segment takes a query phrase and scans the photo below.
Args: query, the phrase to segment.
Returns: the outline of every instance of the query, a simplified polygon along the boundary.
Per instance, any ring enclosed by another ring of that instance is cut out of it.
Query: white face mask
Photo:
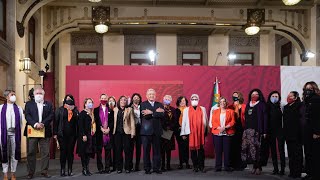
[[[15,103],[16,101],[16,96],[14,94],[12,97],[11,95],[9,99],[11,103]]]
[[[36,94],[35,97],[35,101],[39,103],[44,100],[43,99],[44,96],[40,94]]]
[[[115,104],[115,102],[111,101],[109,103],[110,106],[114,106]]]
[[[198,106],[198,102],[200,101],[197,100],[193,100],[192,102],[191,100],[191,105],[194,106]]]

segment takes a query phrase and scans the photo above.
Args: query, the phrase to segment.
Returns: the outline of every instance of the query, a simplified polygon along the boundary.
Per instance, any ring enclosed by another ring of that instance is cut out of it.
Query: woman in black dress
[[[300,109],[302,106],[301,100],[300,100],[298,92],[294,91],[293,91],[288,94],[287,100],[288,104],[284,106],[283,117],[283,127],[285,139],[286,140],[289,159],[289,166],[290,172],[289,177],[294,178],[301,178],[303,160],[302,143],[302,131],[300,117],[301,119]]]
[[[283,117],[281,107],[281,96],[279,92],[277,91],[273,91],[269,94],[267,103],[268,123],[268,135],[269,133],[271,151],[274,170],[273,171],[273,175],[277,174],[284,175],[285,169],[285,161],[284,138],[282,124],[283,124],[282,117]],[[281,169],[279,173],[278,162],[278,151],[280,155]]]
[[[79,119],[78,123],[79,129],[79,134],[77,147],[77,151],[78,155],[81,157],[82,168],[83,168],[82,172],[84,176],[90,176],[92,175],[90,171],[89,170],[89,162],[90,158],[94,158],[94,156],[96,152],[96,122],[93,111],[93,100],[90,98],[86,98],[84,102],[84,109],[79,115]]]
[[[170,134],[171,132],[171,137],[166,137],[168,138],[161,137],[161,154],[162,158],[161,162],[162,162],[161,170],[164,171],[168,170],[169,172],[171,169],[170,163],[171,159],[171,151],[175,149],[175,145],[174,134],[173,134],[175,127],[177,123],[175,111],[175,109],[171,106],[170,105],[172,101],[172,97],[169,95],[165,95],[163,99],[164,109],[164,113],[165,115],[161,122],[164,133]],[[167,160],[166,167],[165,169],[165,160]]]
[[[69,95],[66,95],[63,102],[63,106],[60,107],[56,110],[54,126],[53,125],[54,135],[54,139],[58,141],[59,146],[60,150],[60,162],[61,168],[60,175],[62,176],[66,176],[65,165],[66,167],[66,160],[68,163],[68,176],[72,176],[73,175],[72,170],[72,168],[74,156],[73,152],[74,152],[75,143],[77,138],[77,129],[78,117],[79,113],[77,109],[77,107],[75,107],[74,97],[72,95],[68,94]]]

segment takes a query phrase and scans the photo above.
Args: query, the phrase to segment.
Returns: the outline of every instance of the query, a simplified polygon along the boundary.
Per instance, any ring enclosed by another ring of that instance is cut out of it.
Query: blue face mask
[[[170,105],[171,101],[166,99],[164,99],[163,102],[164,105]]]
[[[278,102],[279,100],[279,98],[275,97],[270,97],[270,101],[274,104]]]
[[[92,109],[93,107],[93,103],[88,103],[87,106],[88,109]]]

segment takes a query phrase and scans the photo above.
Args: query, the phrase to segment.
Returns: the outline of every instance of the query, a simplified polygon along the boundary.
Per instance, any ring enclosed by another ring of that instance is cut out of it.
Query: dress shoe
[[[194,172],[198,172],[200,170],[198,168],[194,168],[193,170]]]
[[[117,173],[120,174],[122,173],[122,170],[118,170]]]
[[[16,177],[14,173],[11,173],[11,180],[16,180]]]
[[[307,175],[302,178],[302,180],[312,180],[312,177],[311,176],[307,174]]]
[[[42,176],[46,178],[51,178],[51,176],[46,172],[40,174],[42,175]]]
[[[281,176],[283,176],[285,173],[284,169],[283,171],[282,169],[279,174]]]
[[[261,175],[261,171],[258,167],[258,170],[257,168],[255,174],[257,175]]]
[[[3,177],[3,180],[8,180],[8,176],[6,172]]]
[[[251,174],[255,174],[257,169],[252,169]]]
[[[99,174],[104,174],[104,171],[103,170],[99,170]]]
[[[178,167],[178,169],[183,169],[183,165],[181,163]]]
[[[221,168],[217,168],[216,170],[215,168],[215,172],[221,172],[223,170]]]
[[[72,169],[68,169],[68,176],[73,176]]]
[[[162,171],[161,170],[160,170],[153,171],[157,174],[162,174]]]
[[[82,173],[84,176],[88,176],[87,171],[85,168],[83,168]]]
[[[66,177],[65,169],[61,169],[60,172],[60,176],[64,177],[65,175]]]
[[[32,179],[34,175],[33,173],[29,173],[27,176],[27,179]]]
[[[130,170],[126,170],[125,173],[130,173]]]
[[[280,173],[279,172],[278,170],[273,170],[273,171],[272,175],[276,175]]]
[[[228,167],[223,169],[227,172],[232,172],[234,170],[230,167]]]
[[[139,167],[136,167],[134,171],[136,172],[140,171]]]
[[[203,168],[199,168],[199,171],[203,173],[206,173],[206,170]]]
[[[191,166],[188,164],[186,164],[186,169],[191,169]]]
[[[146,170],[145,173],[146,174],[151,174],[151,171],[150,170]]]
[[[166,170],[163,166],[161,169],[162,172],[165,172]]]
[[[87,176],[91,176],[92,174],[89,170],[87,166],[86,170]]]
[[[110,168],[105,168],[104,174],[105,173],[110,174],[111,172]]]

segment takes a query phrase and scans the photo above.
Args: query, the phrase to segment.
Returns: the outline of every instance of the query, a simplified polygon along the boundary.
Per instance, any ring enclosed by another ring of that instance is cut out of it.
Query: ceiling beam
[[[264,1],[266,0],[258,0],[256,4],[259,8],[260,7],[264,5]]]

